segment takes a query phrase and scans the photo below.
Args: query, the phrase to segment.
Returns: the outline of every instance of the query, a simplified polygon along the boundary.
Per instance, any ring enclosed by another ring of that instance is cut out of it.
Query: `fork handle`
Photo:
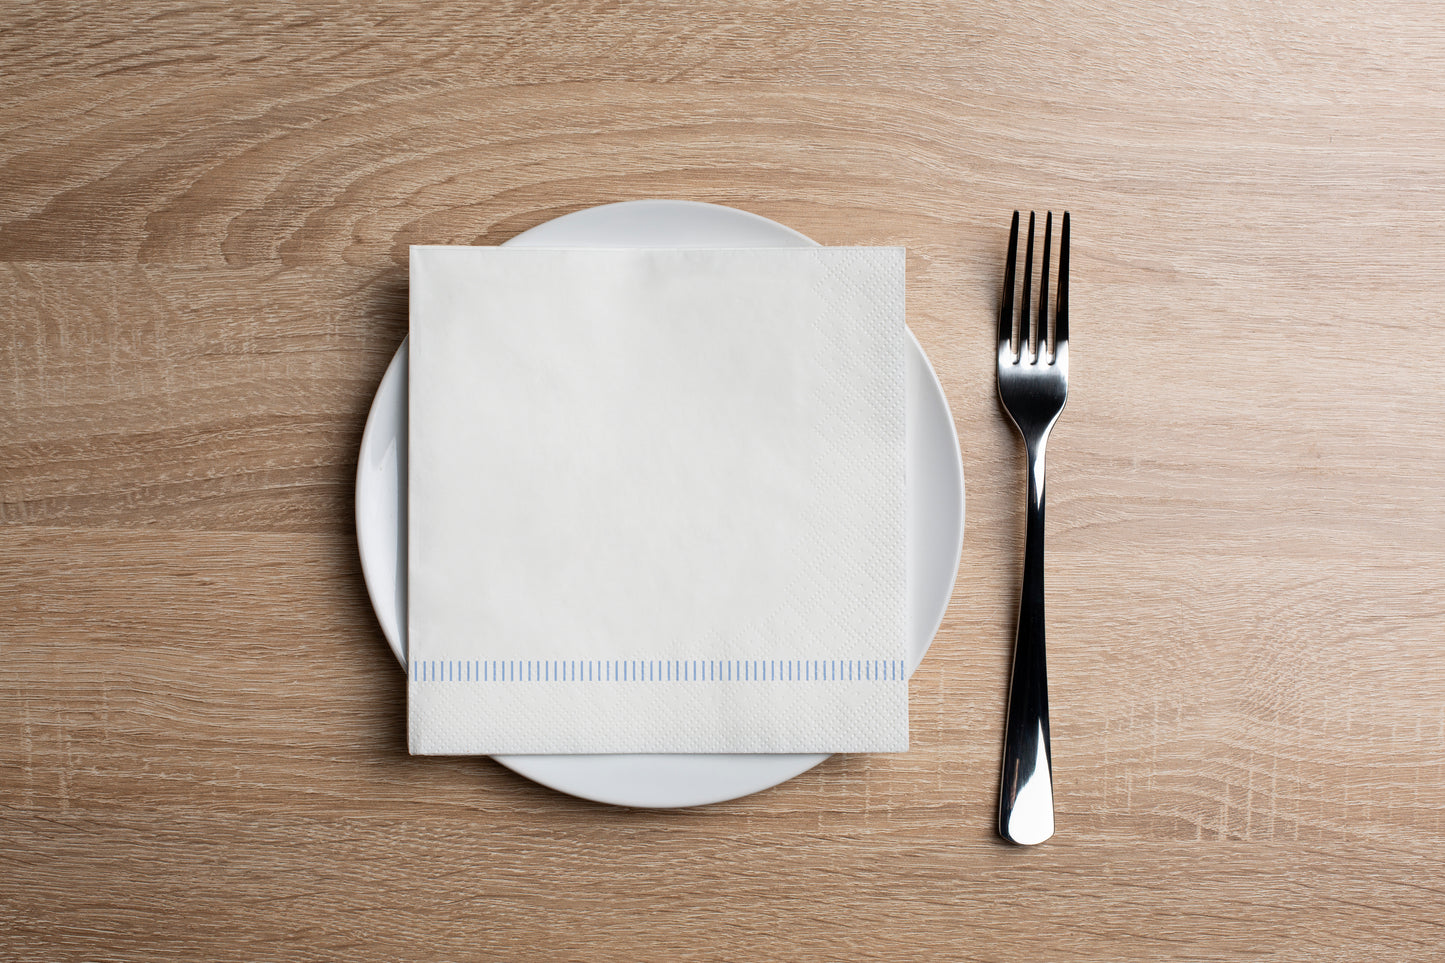
[[[1007,714],[1000,795],[999,830],[1003,837],[1016,844],[1033,845],[1050,838],[1054,829],[1045,645],[1044,592],[1044,491],[1046,434],[1028,443],[1028,499],[1024,570]]]

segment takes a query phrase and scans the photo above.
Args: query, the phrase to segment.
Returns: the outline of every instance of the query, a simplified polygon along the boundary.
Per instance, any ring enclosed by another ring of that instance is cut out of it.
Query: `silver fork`
[[[1052,351],[1048,351],[1048,291],[1052,213],[1046,216],[1037,311],[1031,313],[1035,216],[1030,212],[1017,340],[1013,338],[1015,277],[1020,217],[1015,210],[1011,228],[998,326],[998,385],[1001,401],[1025,441],[1028,461],[1025,562],[1007,715],[1000,794],[999,834],[1016,844],[1033,845],[1048,839],[1054,830],[1045,646],[1044,595],[1044,525],[1045,449],[1048,436],[1066,403],[1068,384],[1068,302],[1069,214],[1063,213],[1060,241],[1057,294]]]

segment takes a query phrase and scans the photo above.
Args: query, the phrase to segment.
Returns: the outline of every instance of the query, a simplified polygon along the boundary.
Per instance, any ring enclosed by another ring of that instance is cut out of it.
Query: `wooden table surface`
[[[11,960],[1440,960],[1445,953],[1445,434],[1439,357],[1445,293],[1445,17],[1431,0],[1227,2],[649,3],[560,1],[493,4],[8,4],[0,14],[0,959]],[[756,797],[689,811],[631,811],[577,801],[532,784],[488,760],[408,757],[403,679],[366,601],[351,522],[355,458],[370,397],[406,329],[406,254],[409,243],[495,244],[557,215],[610,201],[682,197],[747,208],[829,243],[907,246],[910,322],[944,383],[965,452],[968,530],[951,609],[912,687],[912,751],[839,759]],[[1051,445],[1048,574],[1057,836],[1039,849],[1010,848],[994,835],[1000,740],[1022,545],[1022,450],[995,399],[992,332],[1009,213],[1016,207],[1073,211],[1073,394]]]

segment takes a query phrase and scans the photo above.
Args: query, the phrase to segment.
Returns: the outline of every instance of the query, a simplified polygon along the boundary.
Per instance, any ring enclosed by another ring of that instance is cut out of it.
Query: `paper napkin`
[[[408,525],[409,742],[417,754],[859,752],[907,749],[905,486],[904,258],[902,249],[561,250],[427,246],[411,248]]]

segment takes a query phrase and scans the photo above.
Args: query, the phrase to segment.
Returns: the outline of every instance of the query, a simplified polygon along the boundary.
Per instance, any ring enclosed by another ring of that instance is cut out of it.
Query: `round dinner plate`
[[[946,610],[960,558],[964,515],[963,473],[957,437],[943,391],[922,349],[910,331],[906,364],[910,609],[909,674],[923,658]],[[506,755],[495,760],[536,782],[568,794],[610,804],[640,807],[684,807],[724,801],[775,786],[823,762],[827,754],[612,754],[604,755]],[[368,592],[386,639],[402,665],[406,667],[406,613],[407,341],[402,342],[383,378],[371,406],[360,449],[356,488],[356,524],[362,567]],[[627,248],[797,247],[817,244],[799,232],[757,215],[722,206],[689,201],[649,200],[611,204],[575,212],[539,225],[505,242],[511,246]]]

